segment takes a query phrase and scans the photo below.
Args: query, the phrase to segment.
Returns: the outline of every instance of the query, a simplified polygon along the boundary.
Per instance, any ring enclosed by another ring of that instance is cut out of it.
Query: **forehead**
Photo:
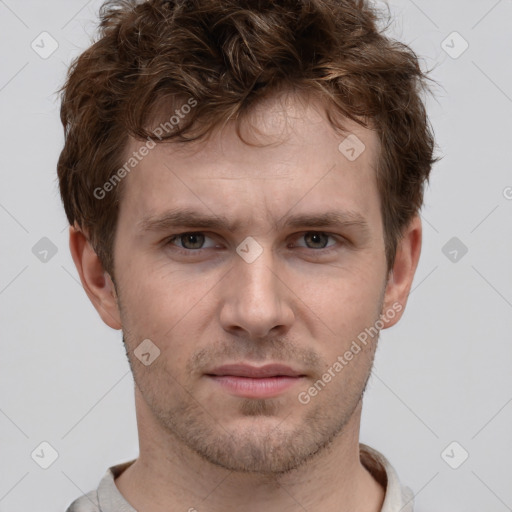
[[[125,180],[121,211],[131,211],[132,220],[153,215],[171,207],[194,207],[206,211],[237,215],[245,214],[248,218],[273,212],[274,221],[291,208],[309,204],[316,208],[329,205],[342,207],[346,210],[365,212],[378,199],[375,175],[379,149],[376,133],[350,120],[343,120],[344,133],[335,130],[327,118],[324,104],[319,100],[294,94],[280,94],[261,101],[240,123],[240,138],[233,120],[214,130],[205,139],[187,143],[159,143],[143,157]],[[138,153],[147,142],[131,140],[125,158]]]

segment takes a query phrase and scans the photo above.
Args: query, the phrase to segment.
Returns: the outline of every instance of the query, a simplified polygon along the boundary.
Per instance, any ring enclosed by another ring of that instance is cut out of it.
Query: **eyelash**
[[[177,253],[189,256],[201,254],[204,251],[211,248],[189,249],[184,249],[177,246],[172,243],[173,241],[178,240],[185,235],[192,235],[199,234],[206,235],[206,238],[209,238],[204,231],[189,231],[174,235],[167,239],[165,243],[166,246],[171,245]],[[326,235],[330,238],[342,244],[345,242],[340,236],[321,231],[306,231],[299,234],[296,238],[301,238],[308,234],[317,234]],[[306,247],[300,247],[303,249],[309,249],[317,253],[326,254],[337,248],[335,243],[333,245],[318,249],[314,249]]]

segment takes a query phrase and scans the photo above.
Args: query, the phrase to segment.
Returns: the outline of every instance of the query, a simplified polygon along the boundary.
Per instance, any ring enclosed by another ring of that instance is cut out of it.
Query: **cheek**
[[[215,276],[207,274],[200,276],[190,276],[187,271],[170,269],[170,266],[134,258],[126,266],[121,279],[121,291],[123,327],[132,338],[134,343],[140,338],[154,339],[161,350],[166,350],[170,337],[178,343],[190,346],[191,340],[201,328],[202,323],[207,319],[208,296],[220,279]],[[172,346],[174,351],[181,348]]]
[[[303,299],[306,308],[304,313],[325,332],[329,338],[336,340],[335,345],[338,350],[357,337],[364,329],[373,325],[379,317],[384,287],[380,277],[373,270],[365,272],[360,268],[358,271],[341,273],[337,275],[332,275],[325,279],[319,279],[306,282],[298,289],[297,295]],[[323,336],[317,333],[320,340]]]

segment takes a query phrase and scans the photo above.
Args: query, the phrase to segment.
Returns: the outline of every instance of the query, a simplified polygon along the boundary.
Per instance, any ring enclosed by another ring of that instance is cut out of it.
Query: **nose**
[[[240,257],[236,259],[228,279],[229,284],[223,288],[223,299],[220,314],[220,321],[222,326],[227,332],[253,339],[263,338],[268,336],[285,335],[293,323],[295,316],[292,306],[293,293],[288,287],[281,276],[271,251],[265,248],[258,258],[254,262],[249,263]]]

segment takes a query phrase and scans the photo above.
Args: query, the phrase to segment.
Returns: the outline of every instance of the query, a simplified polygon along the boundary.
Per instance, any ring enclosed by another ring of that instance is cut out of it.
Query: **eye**
[[[306,247],[312,249],[325,249],[331,247],[337,243],[335,241],[332,245],[327,245],[329,238],[335,240],[333,236],[326,233],[320,232],[306,232],[300,236],[299,240],[303,238],[306,242]],[[298,246],[305,247],[300,245]]]
[[[200,232],[189,232],[176,235],[170,238],[167,243],[171,245],[176,245],[180,248],[189,251],[199,250],[203,249],[208,248],[203,245],[206,239],[210,239],[204,233]],[[215,244],[211,238],[212,244],[208,247],[215,247]]]

